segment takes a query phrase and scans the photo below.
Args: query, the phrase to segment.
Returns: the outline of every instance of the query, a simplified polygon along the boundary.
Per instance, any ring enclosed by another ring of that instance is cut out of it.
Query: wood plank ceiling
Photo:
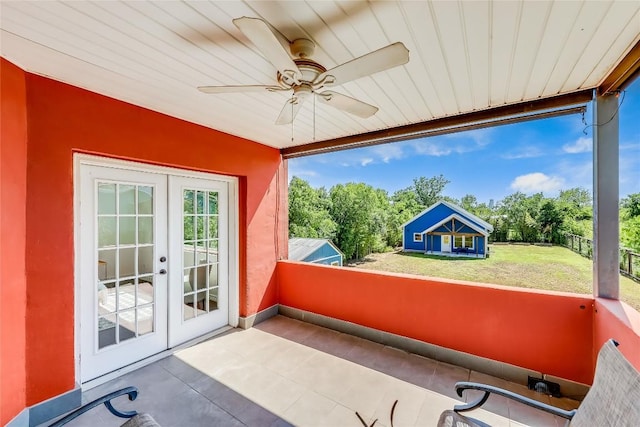
[[[439,1],[151,1],[50,1],[44,2],[2,1],[0,5],[0,55],[26,70],[163,113],[278,148],[282,148],[394,128],[485,109],[597,88],[640,40],[640,1]],[[199,92],[196,87],[206,85],[274,85],[277,72],[231,20],[244,16],[262,18],[289,40],[305,37],[317,44],[313,58],[328,69],[399,40],[411,51],[408,64],[340,85],[331,89],[381,108],[373,117],[364,120],[320,103],[306,102],[292,126],[273,123],[289,96],[286,92],[237,93],[212,95]]]

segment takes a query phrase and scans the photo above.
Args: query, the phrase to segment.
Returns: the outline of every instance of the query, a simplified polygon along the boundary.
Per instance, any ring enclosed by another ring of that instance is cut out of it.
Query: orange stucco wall
[[[26,219],[25,211],[27,192],[26,166],[27,160],[27,121],[25,72],[0,57],[0,252],[0,425],[5,425],[24,408],[26,400],[25,354],[26,324],[25,318],[26,312],[25,241]]]
[[[245,316],[277,303],[275,272],[276,262],[285,246],[277,233],[281,227],[279,221],[286,213],[286,207],[280,207],[283,177],[286,173],[278,150],[173,118],[42,77],[27,74],[28,140],[27,180],[28,184],[26,259],[28,311],[27,316],[27,406],[74,388],[74,293],[73,152],[81,152],[240,177],[240,315]]]
[[[598,298],[595,300],[594,345],[593,350],[595,359],[599,350],[606,340],[613,338],[619,343],[619,349],[632,364],[640,371],[640,313],[625,303],[620,301]]]
[[[324,266],[287,261],[278,262],[278,278],[281,304],[343,320],[465,352],[585,383],[592,381],[592,339],[593,299],[589,296],[544,292],[496,286],[486,286],[465,282]]]

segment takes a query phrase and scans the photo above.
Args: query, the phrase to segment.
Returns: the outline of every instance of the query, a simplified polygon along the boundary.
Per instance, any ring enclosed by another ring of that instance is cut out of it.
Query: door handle
[[[159,274],[166,275],[164,274],[168,274],[167,273],[166,269],[161,269],[159,272]]]

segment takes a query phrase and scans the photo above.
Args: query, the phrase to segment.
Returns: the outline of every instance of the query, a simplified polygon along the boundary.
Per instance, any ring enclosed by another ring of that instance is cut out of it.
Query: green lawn
[[[372,254],[363,261],[349,265],[359,268],[413,274],[511,286],[587,294],[592,294],[592,261],[577,254],[566,248],[557,246],[501,245],[490,245],[491,255],[488,259],[468,258],[453,258],[412,253],[392,253]],[[620,276],[621,299],[640,311],[640,284],[625,277]]]

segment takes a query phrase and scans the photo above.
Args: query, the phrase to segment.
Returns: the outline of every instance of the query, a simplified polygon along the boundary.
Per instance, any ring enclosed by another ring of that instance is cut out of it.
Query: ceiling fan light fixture
[[[207,93],[217,93],[265,91],[271,92],[293,90],[292,97],[287,100],[276,121],[279,125],[292,123],[305,100],[313,95],[317,95],[320,102],[361,118],[371,117],[378,111],[378,107],[339,93],[325,90],[319,93],[324,88],[341,84],[402,65],[409,61],[409,52],[402,42],[397,42],[336,66],[328,70],[322,65],[310,58],[315,51],[315,44],[312,40],[304,38],[296,39],[289,43],[289,53],[280,41],[284,37],[259,18],[243,17],[232,20],[238,29],[255,45],[262,54],[276,69],[277,86],[202,86],[197,89]],[[315,133],[315,101],[314,103],[314,129]]]

